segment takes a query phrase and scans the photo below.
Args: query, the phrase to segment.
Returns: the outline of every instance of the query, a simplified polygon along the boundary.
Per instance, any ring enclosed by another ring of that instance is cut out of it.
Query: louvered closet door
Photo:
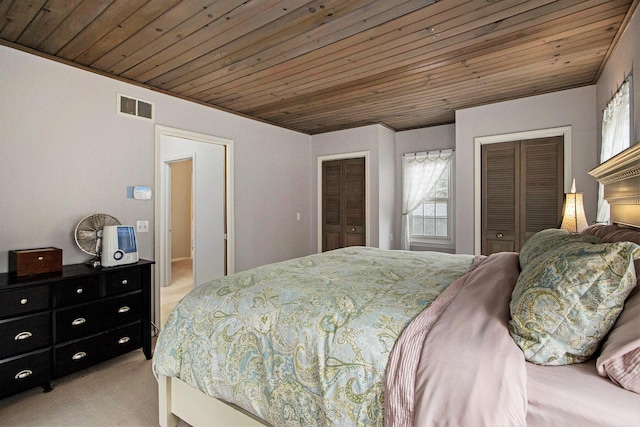
[[[523,196],[520,223],[520,241],[519,250],[533,234],[541,230],[549,228],[558,228],[561,224],[563,201],[564,152],[563,137],[554,137],[522,141],[521,146],[521,186],[520,191]]]
[[[518,244],[518,225],[520,221],[518,178],[520,174],[520,144],[512,142],[488,144],[482,146],[482,237],[481,249],[482,253],[487,255],[495,252],[510,251],[515,251]]]
[[[325,161],[322,165],[322,188],[323,202],[322,211],[323,225],[322,229],[323,245],[323,251],[333,250],[341,247],[342,237],[342,161]]]
[[[322,228],[323,252],[343,247],[361,245],[366,245],[365,220],[365,158],[357,158],[322,162],[322,218],[323,224]]]
[[[343,236],[343,247],[354,246],[363,246],[366,244],[365,237],[365,158],[358,158],[343,160],[343,187],[344,197],[343,201],[344,211]]]
[[[502,251],[518,251],[531,236],[542,229],[558,227],[561,220],[563,196],[564,156],[563,137],[554,137],[483,145],[481,149],[482,157],[482,213],[481,250],[484,255]]]

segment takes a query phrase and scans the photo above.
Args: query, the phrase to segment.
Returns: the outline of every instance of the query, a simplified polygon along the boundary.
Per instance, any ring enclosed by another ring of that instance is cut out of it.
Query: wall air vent
[[[117,98],[117,110],[118,114],[154,121],[154,104],[150,102],[124,95],[118,93]]]

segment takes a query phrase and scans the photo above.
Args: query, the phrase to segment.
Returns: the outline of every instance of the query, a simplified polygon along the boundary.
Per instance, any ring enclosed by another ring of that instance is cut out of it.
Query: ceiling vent
[[[150,102],[124,95],[118,93],[117,100],[118,115],[119,114],[130,116],[153,121],[154,119],[154,104]]]

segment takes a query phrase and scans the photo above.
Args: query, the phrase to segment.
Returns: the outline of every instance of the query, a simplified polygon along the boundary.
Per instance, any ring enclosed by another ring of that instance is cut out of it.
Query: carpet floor
[[[39,387],[0,400],[0,425],[15,426],[158,426],[158,398],[157,383],[152,373],[150,360],[146,359],[141,349],[53,381],[53,391],[44,394]]]

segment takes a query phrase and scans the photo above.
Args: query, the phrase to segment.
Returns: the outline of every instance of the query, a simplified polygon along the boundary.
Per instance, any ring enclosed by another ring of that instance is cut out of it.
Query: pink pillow
[[[600,355],[597,359],[596,364],[599,374],[610,379],[624,388],[640,394],[640,292],[636,292],[633,296],[626,301],[624,308],[613,328],[604,342]]]
[[[596,364],[599,374],[610,379],[624,388],[640,394],[640,290],[640,262],[636,261],[635,266],[637,281],[636,286],[627,299],[623,310],[603,344],[600,355],[597,359]],[[640,244],[640,231],[617,226],[594,225],[585,230],[586,234],[592,234],[602,238],[603,242],[631,241]]]

